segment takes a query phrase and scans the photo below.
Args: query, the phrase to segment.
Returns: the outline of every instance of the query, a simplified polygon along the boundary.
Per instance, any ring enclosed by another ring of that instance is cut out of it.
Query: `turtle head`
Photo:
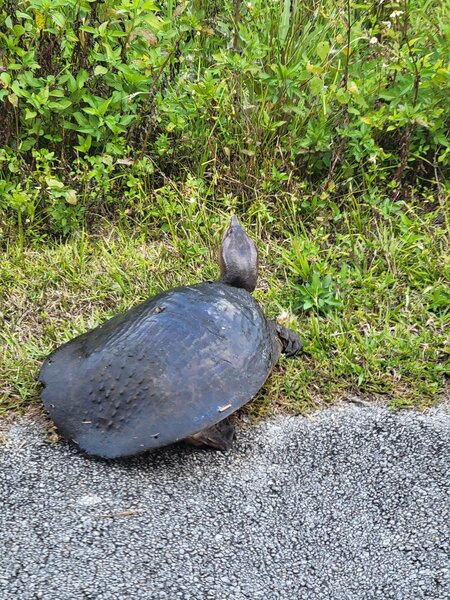
[[[225,231],[219,251],[219,260],[221,276],[220,281],[233,286],[246,289],[247,291],[251,292],[255,289],[258,275],[258,258],[255,244],[246,233],[239,223],[237,217],[233,215],[229,225]]]

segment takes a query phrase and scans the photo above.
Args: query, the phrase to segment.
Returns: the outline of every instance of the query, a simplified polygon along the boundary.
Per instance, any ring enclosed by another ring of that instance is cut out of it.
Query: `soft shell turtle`
[[[42,400],[60,433],[89,454],[110,458],[133,455],[187,438],[194,443],[204,443],[222,449],[229,447],[233,438],[234,430],[227,417],[252,399],[265,381],[282,352],[291,356],[300,349],[301,343],[295,332],[266,319],[260,307],[250,294],[256,286],[258,266],[256,247],[233,215],[222,240],[219,255],[221,274],[219,281],[175,288],[159,294],[61,346],[48,356],[41,369],[39,379],[43,383]]]

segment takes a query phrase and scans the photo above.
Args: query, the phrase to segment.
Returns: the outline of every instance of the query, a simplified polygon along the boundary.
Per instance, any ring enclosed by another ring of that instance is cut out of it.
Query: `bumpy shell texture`
[[[249,401],[262,386],[278,358],[280,349],[273,330],[256,301],[245,290],[214,282],[176,288],[151,298],[127,312],[111,319],[101,326],[62,345],[45,360],[38,379],[43,383],[42,400],[63,437],[75,442],[84,452],[107,458],[133,455],[175,442],[217,423]]]

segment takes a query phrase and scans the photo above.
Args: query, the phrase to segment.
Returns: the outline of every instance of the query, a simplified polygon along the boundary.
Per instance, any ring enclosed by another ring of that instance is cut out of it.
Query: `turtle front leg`
[[[231,448],[235,435],[235,428],[231,423],[228,418],[226,418],[213,426],[203,430],[195,434],[184,439],[185,442],[198,446],[203,445],[209,446],[215,449],[222,450],[227,450]]]
[[[303,345],[300,338],[296,332],[277,323],[275,323],[276,331],[279,339],[282,345],[282,353],[286,355],[287,357],[291,357],[298,353],[302,349]]]

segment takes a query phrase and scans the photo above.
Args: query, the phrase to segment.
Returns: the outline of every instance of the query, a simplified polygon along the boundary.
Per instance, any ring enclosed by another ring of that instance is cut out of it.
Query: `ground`
[[[395,412],[353,399],[352,403],[317,412],[311,417],[276,417],[256,426],[239,427],[237,445],[226,453],[177,445],[133,459],[108,462],[86,457],[64,442],[49,443],[47,425],[39,416],[17,418],[4,421],[0,454],[2,510],[0,516],[4,566],[0,580],[1,598],[71,600],[75,598],[110,599],[243,599],[269,598],[313,600],[445,600],[450,594],[449,496],[450,488],[450,411],[447,403],[423,413],[409,411]]]

